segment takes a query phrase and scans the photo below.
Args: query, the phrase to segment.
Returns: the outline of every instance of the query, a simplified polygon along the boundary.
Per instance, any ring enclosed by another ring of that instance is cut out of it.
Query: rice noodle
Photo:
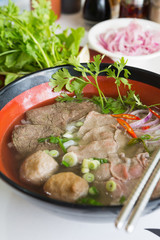
[[[99,43],[107,50],[114,53],[119,52],[127,56],[137,56],[151,54],[155,52],[160,51],[160,32],[147,29],[146,30],[140,25],[135,21],[133,21],[126,27],[124,27],[113,30],[113,29],[108,30],[107,33],[103,33],[99,35]]]

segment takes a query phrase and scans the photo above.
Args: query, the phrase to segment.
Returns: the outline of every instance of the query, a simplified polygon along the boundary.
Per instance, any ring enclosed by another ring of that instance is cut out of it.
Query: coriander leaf
[[[15,74],[10,73],[6,75],[5,81],[5,85],[7,85],[12,82],[17,78],[17,75]]]
[[[54,87],[54,91],[57,92],[61,91],[65,85],[66,89],[70,92],[73,92],[74,90],[74,89],[71,83],[70,82],[73,78],[70,74],[67,69],[64,68],[60,70],[56,72],[56,73],[52,75],[52,79],[51,79],[49,84],[53,89]]]
[[[57,96],[56,101],[61,102],[80,102],[78,103],[85,101],[86,99],[82,94],[78,94],[75,96],[69,96],[65,93],[61,93],[60,97],[58,97]]]

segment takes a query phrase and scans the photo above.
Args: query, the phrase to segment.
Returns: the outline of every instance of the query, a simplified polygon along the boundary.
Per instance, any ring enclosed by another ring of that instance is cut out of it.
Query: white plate
[[[160,32],[160,24],[147,20],[142,19],[124,18],[116,18],[118,19],[113,19],[104,21],[97,24],[91,28],[88,34],[88,36],[89,46],[93,49],[109,57],[113,60],[115,61],[120,59],[122,56],[126,59],[128,59],[128,65],[131,65],[136,66],[147,60],[150,60],[155,58],[160,57],[160,51],[150,54],[146,55],[136,56],[125,56],[124,54],[120,53],[113,53],[109,51],[108,51],[100,45],[98,38],[100,34],[104,33],[111,29],[117,29],[119,28],[128,26],[131,21],[135,21],[145,29],[148,30],[155,30]]]

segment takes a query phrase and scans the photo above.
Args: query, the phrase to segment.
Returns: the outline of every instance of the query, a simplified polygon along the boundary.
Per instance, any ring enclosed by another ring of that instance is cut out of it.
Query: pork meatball
[[[44,190],[47,195],[51,198],[64,201],[70,202],[74,202],[80,198],[86,196],[88,193],[89,186],[87,182],[87,181],[82,178],[71,172],[63,172],[54,175],[50,177],[44,185]]]
[[[31,155],[25,159],[20,168],[20,177],[23,181],[28,182],[32,184],[40,186],[41,185],[53,174],[57,171],[58,167],[58,163],[50,156],[44,151],[40,150]]]

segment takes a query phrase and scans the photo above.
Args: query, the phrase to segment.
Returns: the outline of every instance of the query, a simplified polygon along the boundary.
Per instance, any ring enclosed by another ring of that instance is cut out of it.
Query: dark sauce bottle
[[[124,17],[137,18],[148,18],[149,4],[149,0],[142,0],[138,1],[134,0],[121,0],[120,9],[120,17]]]
[[[86,0],[83,9],[83,17],[87,22],[92,24],[92,22],[98,22],[112,18],[111,17],[111,10],[109,0]]]

